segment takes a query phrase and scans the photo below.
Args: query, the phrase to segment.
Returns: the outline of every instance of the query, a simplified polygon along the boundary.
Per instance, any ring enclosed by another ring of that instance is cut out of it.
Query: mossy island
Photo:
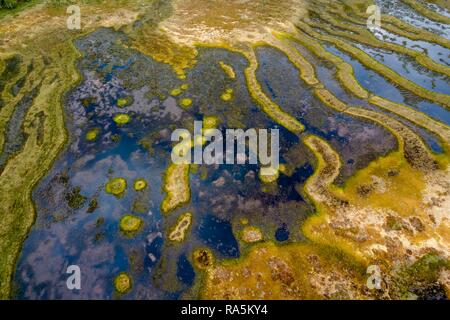
[[[203,118],[203,125],[204,129],[209,129],[216,128],[219,122],[219,120],[217,117],[213,116],[207,116]]]
[[[132,234],[138,232],[141,228],[143,224],[143,219],[137,216],[127,214],[123,216],[120,220],[119,226],[121,231],[124,233],[128,234]]]
[[[260,229],[256,227],[252,226],[246,226],[241,232],[241,240],[247,243],[254,243],[263,240],[263,235]]]
[[[122,108],[131,104],[132,104],[133,100],[131,96],[126,96],[128,97],[124,97],[117,99],[116,103],[117,107]]]
[[[101,128],[92,128],[94,129],[90,129],[86,134],[86,140],[91,142],[96,140],[101,130],[99,129]]]
[[[185,84],[187,83],[183,84],[180,87],[172,89],[170,92],[170,95],[174,97],[176,97],[180,95],[186,90],[189,88],[189,84]]]
[[[180,88],[176,88],[170,91],[170,95],[175,97],[180,95],[182,92],[182,90]]]
[[[105,185],[105,191],[110,194],[114,195],[118,197],[122,195],[125,191],[127,187],[127,180],[121,177],[117,177],[112,179]]]
[[[214,262],[214,257],[210,249],[204,248],[199,248],[201,249],[196,249],[193,253],[193,261],[195,266],[200,269],[204,270],[209,268],[213,266]]]
[[[145,179],[141,178],[134,180],[134,189],[137,191],[141,191],[147,188],[147,183]]]
[[[227,64],[222,61],[219,61],[219,64],[222,69],[227,75],[230,79],[235,79],[236,77],[236,75],[234,71],[233,67]]]
[[[186,212],[181,215],[178,219],[177,223],[175,225],[171,230],[169,236],[169,240],[175,242],[183,242],[185,239],[188,230],[192,222],[192,213],[188,212]]]
[[[227,88],[226,91],[221,94],[221,98],[222,100],[227,102],[233,99],[233,89],[229,88]]]
[[[183,108],[189,108],[192,104],[192,99],[188,98],[185,98],[181,99],[180,103]]]
[[[132,286],[132,280],[130,276],[126,273],[122,271],[114,280],[114,286],[116,291],[120,294],[125,294],[129,292],[131,290]]]
[[[131,117],[127,114],[119,113],[120,114],[116,114],[113,119],[116,124],[120,126],[124,125],[130,122],[131,121]]]
[[[166,214],[170,212],[176,208],[188,202],[190,199],[189,171],[190,165],[186,164],[172,164],[167,168],[163,180],[163,190],[166,194],[165,198],[161,204],[161,208],[162,212]]]
[[[279,170],[269,167],[267,168],[261,168],[260,172],[259,173],[259,177],[262,183],[269,184],[275,182],[276,182],[279,176]]]

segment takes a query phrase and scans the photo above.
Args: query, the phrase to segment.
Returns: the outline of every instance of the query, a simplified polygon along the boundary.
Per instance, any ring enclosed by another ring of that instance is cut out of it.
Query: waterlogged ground
[[[426,17],[419,15],[406,4],[399,0],[386,1],[378,0],[374,2],[381,8],[382,12],[388,14],[392,15],[409,23],[420,28],[422,28],[434,33],[444,36],[448,38],[450,35],[450,28],[448,25],[434,21]],[[449,13],[447,9],[444,8],[440,11]]]
[[[247,63],[242,57],[222,49],[201,49],[197,64],[184,81],[179,80],[168,67],[125,47],[127,40],[123,34],[107,29],[102,29],[76,42],[84,57],[78,63],[83,81],[65,97],[65,104],[70,140],[69,145],[33,193],[38,213],[36,223],[25,244],[16,275],[17,297],[28,299],[78,298],[101,299],[114,297],[113,278],[123,270],[133,275],[135,289],[128,298],[177,298],[194,283],[195,272],[188,259],[196,247],[205,246],[212,249],[217,258],[240,257],[239,243],[232,231],[232,224],[243,217],[264,231],[266,238],[285,241],[302,239],[298,224],[315,209],[302,198],[298,191],[313,171],[310,152],[300,144],[298,138],[281,128],[281,157],[292,157],[298,162],[293,176],[281,178],[274,190],[264,191],[258,178],[258,167],[254,165],[234,165],[200,166],[199,173],[190,175],[192,201],[182,210],[196,213],[191,235],[183,245],[174,246],[166,243],[168,227],[175,222],[175,214],[164,218],[160,212],[162,177],[170,159],[172,128],[192,128],[194,119],[200,120],[205,116],[218,116],[222,128],[280,128],[258,110],[249,96],[242,73]],[[345,162],[342,178],[347,177],[379,156],[385,154],[397,145],[386,129],[341,115],[323,107],[304,87],[291,63],[279,52],[269,47],[261,47],[257,52],[261,65],[258,77],[268,95],[305,124],[307,131],[326,138],[343,156]],[[118,222],[125,213],[137,214],[145,220],[145,226],[138,236],[130,238],[120,233]],[[83,273],[83,291],[68,291],[65,283],[67,266],[79,265]],[[113,177],[124,177],[129,185],[124,196],[119,199],[105,192],[105,184]],[[190,84],[183,96],[193,99],[193,106],[187,111],[180,107],[175,97],[170,96],[170,91],[185,83]],[[220,68],[219,60],[232,66],[238,77],[232,83]],[[112,121],[115,114],[123,112],[131,115],[131,123],[121,126]],[[143,191],[133,191],[133,180],[144,177],[150,187]],[[234,97],[232,104],[220,100],[224,87],[233,87]],[[117,100],[126,97],[133,97],[129,106],[117,107]],[[95,141],[87,141],[86,134],[97,127],[99,133]],[[98,205],[90,209],[93,199]]]
[[[56,154],[32,190],[29,202],[35,205],[36,217],[22,245],[13,274],[10,295],[18,299],[111,299],[256,298],[295,299],[402,298],[445,299],[450,293],[448,163],[450,113],[449,108],[449,25],[421,14],[405,1],[375,1],[384,15],[395,16],[373,34],[373,42],[365,42],[365,3],[291,0],[280,6],[277,2],[259,3],[248,12],[240,1],[231,1],[225,19],[211,19],[219,8],[214,3],[192,16],[200,2],[153,2],[138,20],[136,11],[120,13],[130,19],[120,30],[112,20],[68,41],[81,56],[72,59],[81,78],[61,93],[68,142]],[[280,130],[280,174],[273,182],[262,182],[259,165],[190,165],[186,182],[181,175],[170,181],[172,132],[179,127],[193,131],[194,121],[215,118],[218,130],[259,128]],[[33,112],[35,104],[48,105],[39,100],[43,90],[61,81],[60,75],[30,84],[27,79],[41,68],[36,58],[27,60],[17,54],[0,67],[0,92],[7,84],[6,78],[16,79],[6,95],[0,95],[0,112],[6,112],[13,100],[15,106],[6,124],[0,161],[0,176],[9,177],[13,156],[22,153],[36,130],[36,143],[42,148],[48,134],[48,110]],[[376,263],[386,276],[380,292],[366,289],[366,267]],[[177,197],[187,183],[189,199],[163,211],[173,182],[178,183]],[[66,269],[75,264],[81,269],[81,290],[68,290]],[[120,220],[128,213],[143,220],[137,233],[120,230]],[[107,183],[116,177],[127,180],[126,190],[118,196],[107,192]],[[173,241],[174,228],[182,217],[190,217],[190,224],[182,241]],[[449,18],[449,8],[420,2],[427,9]],[[126,275],[131,285],[121,292],[116,277]],[[139,178],[148,184],[142,191],[133,186]],[[43,71],[56,59],[44,57]],[[11,199],[10,212],[20,202]],[[26,120],[31,109],[35,120]],[[428,58],[413,56],[416,50]],[[353,53],[359,49],[368,57]],[[6,277],[1,264],[0,277]]]

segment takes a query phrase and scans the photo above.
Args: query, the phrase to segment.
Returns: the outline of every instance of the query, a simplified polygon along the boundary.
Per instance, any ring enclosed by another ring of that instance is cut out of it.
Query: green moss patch
[[[100,128],[94,128],[90,130],[86,133],[86,140],[89,141],[95,141],[97,139],[98,135],[100,132],[101,131]]]
[[[142,228],[143,220],[139,217],[131,215],[125,215],[121,218],[120,222],[119,227],[120,225],[120,230],[125,233],[134,233],[140,230],[141,226]]]
[[[81,188],[79,187],[75,187],[66,195],[66,199],[68,204],[70,208],[74,209],[78,209],[82,207],[84,204],[86,200],[86,197],[82,196],[80,192],[81,192]]]
[[[131,104],[132,102],[132,97],[129,96],[127,97],[117,99],[116,103],[117,107],[122,108],[126,106]]]
[[[191,106],[192,104],[192,100],[189,98],[183,98],[185,99],[181,99],[180,103],[183,108],[187,108]]]
[[[221,94],[221,99],[224,101],[229,101],[233,99],[233,89],[229,88],[227,89],[226,90],[226,91]]]
[[[136,179],[134,183],[134,188],[136,191],[140,191],[145,189],[147,187],[147,183],[145,179],[141,178],[140,179]]]
[[[116,291],[121,294],[124,294],[130,291],[132,287],[132,282],[131,278],[127,273],[123,272],[122,271],[114,280],[114,286]]]
[[[113,119],[116,124],[120,125],[124,125],[130,122],[131,118],[128,114],[116,114]]]
[[[206,269],[212,267],[214,263],[214,257],[212,253],[209,249],[203,248],[194,251],[193,256],[194,265],[198,268],[201,269]]]
[[[113,195],[118,196],[122,195],[125,191],[127,187],[127,183],[126,179],[119,177],[111,179],[111,180],[106,184],[105,189],[106,192]]]
[[[170,95],[175,97],[181,94],[182,92],[183,91],[179,88],[176,88],[170,91]]]

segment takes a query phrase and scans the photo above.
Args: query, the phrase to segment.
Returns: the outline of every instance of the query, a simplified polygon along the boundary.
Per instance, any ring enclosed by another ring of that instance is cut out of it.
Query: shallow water
[[[450,49],[444,47],[437,44],[419,40],[414,40],[394,34],[381,28],[374,32],[375,36],[379,39],[385,41],[397,44],[419,52],[424,52],[431,58],[435,61],[441,64],[445,65],[450,66]]]
[[[425,1],[421,1],[421,3],[428,7],[429,9],[434,11],[440,14],[445,16],[450,17],[450,10],[447,9],[447,8],[439,6],[439,5]]]
[[[450,80],[447,76],[428,70],[417,64],[417,62],[408,56],[382,49],[369,47],[369,46],[354,43],[354,45],[379,62],[383,64],[402,76],[422,87],[435,92],[446,94],[450,94]]]
[[[190,257],[195,249],[205,247],[210,249],[218,260],[239,258],[245,249],[235,230],[244,217],[250,225],[260,228],[266,240],[285,242],[305,240],[300,229],[302,222],[316,210],[299,192],[314,170],[315,158],[299,138],[270,120],[251,99],[244,76],[247,61],[240,55],[221,49],[200,48],[196,64],[183,81],[177,78],[169,66],[155,61],[128,48],[126,35],[109,29],[102,29],[78,40],[76,45],[83,55],[78,65],[83,81],[66,95],[64,104],[70,141],[45,178],[38,184],[33,193],[37,214],[36,222],[24,244],[15,275],[15,297],[19,299],[181,299],[198,278]],[[280,175],[277,185],[263,185],[258,178],[259,167],[255,165],[231,165],[199,166],[198,171],[190,173],[191,202],[167,215],[161,213],[160,204],[164,197],[162,189],[163,175],[170,161],[171,144],[170,135],[174,128],[192,128],[193,120],[200,120],[206,116],[217,116],[222,133],[227,128],[278,128],[280,132],[280,150],[281,162],[295,165],[292,176]],[[315,134],[327,140],[342,157],[343,167],[337,183],[340,183],[376,158],[396,149],[397,142],[390,132],[381,126],[339,113],[326,107],[316,99],[309,88],[299,77],[298,72],[282,53],[270,47],[259,47],[256,52],[260,66],[256,74],[263,91],[284,110],[306,125],[306,134]],[[348,60],[354,66],[357,79],[370,90],[392,100],[408,104],[449,124],[449,113],[438,106],[408,97],[381,77]],[[329,66],[317,65],[318,78],[344,101],[367,107],[372,107],[346,93],[331,75]],[[186,241],[179,244],[168,243],[167,236],[180,214],[188,211],[192,213],[193,219]],[[118,225],[120,218],[128,212],[143,218],[144,226],[134,238],[120,233]],[[121,297],[113,289],[113,279],[121,272],[127,272],[133,278],[133,291]],[[81,267],[82,290],[69,291],[66,286],[66,268],[73,263]],[[122,198],[105,193],[105,185],[112,177],[124,177],[129,184]],[[112,120],[118,112],[131,115],[131,122],[120,127]],[[232,66],[236,74],[236,80],[229,79],[218,64],[220,60]],[[150,187],[137,193],[133,188],[133,180],[144,177]],[[179,97],[170,97],[170,91],[186,82],[190,87]],[[187,111],[179,106],[179,98],[192,98],[194,104]],[[234,97],[231,102],[221,101],[220,94],[232,87]],[[87,141],[85,133],[98,128],[99,135],[96,141]],[[434,142],[433,137],[422,131],[423,138],[438,152],[439,144]],[[131,98],[130,104],[120,109],[116,104],[120,98]],[[330,51],[339,54],[334,48],[326,47]]]
[[[421,28],[450,39],[450,28],[448,25],[437,22],[429,19],[421,15],[409,6],[403,3],[399,0],[376,0],[375,3],[381,8],[382,14],[386,14],[394,16],[401,20],[414,26],[418,28]]]
[[[268,47],[257,49],[257,55],[260,65],[257,75],[263,89],[267,95],[280,105],[282,109],[297,117],[306,127],[306,132],[323,137],[334,147],[341,157],[344,164],[341,173],[341,180],[353,174],[355,170],[366,166],[371,160],[392,150],[396,145],[396,141],[386,129],[354,118],[326,107],[316,98],[308,87],[299,77],[299,73],[286,57],[278,50]]]
[[[339,99],[351,106],[356,107],[362,107],[371,110],[383,113],[388,113],[390,117],[393,117],[410,127],[410,128],[421,136],[433,152],[442,153],[443,150],[438,138],[434,135],[421,128],[418,127],[404,118],[401,118],[376,106],[370,104],[365,100],[359,99],[346,91],[335,77],[336,69],[333,64],[327,63],[316,57],[304,47],[294,42],[289,43],[292,45],[314,66],[318,80]]]
[[[325,45],[325,48],[330,52],[340,57],[347,62],[352,65],[356,78],[363,87],[377,95],[395,102],[404,104],[424,113],[448,125],[450,124],[450,111],[434,103],[422,99],[409,92],[406,93],[402,90],[393,85],[380,75],[373,71],[368,69],[355,59],[350,57],[332,45]]]

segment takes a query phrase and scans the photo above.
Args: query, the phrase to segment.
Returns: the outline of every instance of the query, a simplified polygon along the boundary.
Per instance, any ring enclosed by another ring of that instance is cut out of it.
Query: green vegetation
[[[221,94],[221,99],[224,101],[229,101],[233,99],[233,89],[229,88],[227,89],[226,90],[226,91]]]
[[[0,9],[12,9],[24,4],[25,3],[30,2],[30,0],[0,0]]]
[[[93,198],[89,203],[87,211],[87,213],[91,213],[95,211],[98,207],[98,200],[95,198]]]
[[[75,187],[66,195],[66,199],[68,204],[70,208],[74,209],[78,209],[82,207],[86,201],[86,197],[82,195],[81,194],[81,188],[79,187]]]
[[[204,248],[199,248],[201,249],[197,249],[193,252],[193,256],[194,266],[200,269],[207,269],[213,266],[214,262],[214,257],[210,249]]]
[[[181,214],[176,223],[175,225],[171,230],[169,236],[169,240],[176,242],[180,242],[184,241],[187,232],[192,222],[192,213],[188,212]]]
[[[39,90],[20,127],[27,139],[13,160],[6,163],[0,176],[0,201],[2,208],[0,231],[0,300],[10,296],[12,275],[22,244],[35,220],[35,213],[31,195],[34,187],[47,172],[67,142],[61,98],[81,80],[75,64],[80,55],[72,44],[75,39],[103,26],[118,28],[132,25],[138,18],[143,20],[142,28],[122,28],[124,33],[129,33],[131,46],[154,59],[171,65],[179,79],[186,79],[185,69],[195,66],[198,46],[202,45],[230,50],[248,59],[244,74],[249,93],[267,117],[298,136],[304,131],[300,116],[289,114],[265,93],[256,77],[259,66],[254,48],[263,44],[277,48],[293,63],[307,87],[327,108],[388,129],[398,141],[398,150],[377,159],[358,171],[341,186],[333,185],[342,165],[340,157],[325,140],[312,136],[302,138],[316,160],[316,172],[306,182],[303,195],[314,205],[317,214],[308,216],[299,231],[308,240],[303,243],[281,246],[269,242],[250,244],[240,259],[215,262],[211,250],[196,249],[191,257],[195,267],[205,272],[201,279],[202,297],[211,298],[340,299],[373,297],[365,290],[366,266],[374,260],[381,261],[386,271],[387,292],[394,298],[422,298],[441,285],[440,280],[450,263],[440,254],[448,248],[450,234],[442,216],[442,204],[446,204],[446,193],[432,188],[447,185],[449,127],[418,111],[375,95],[358,84],[352,66],[323,48],[323,44],[331,44],[405,90],[405,101],[413,101],[416,95],[450,108],[448,96],[427,90],[398,74],[352,45],[356,42],[407,55],[422,68],[449,75],[449,68],[412,49],[375,39],[366,29],[366,8],[371,1],[291,1],[298,10],[275,10],[265,13],[267,1],[278,8],[279,2],[272,0],[257,1],[244,9],[250,25],[243,21],[235,25],[228,23],[245,13],[236,0],[226,4],[229,10],[223,10],[223,3],[202,6],[203,1],[181,1],[157,18],[146,10],[146,1],[101,1],[83,1],[83,31],[67,31],[65,5],[74,1],[47,1],[41,6],[31,6],[36,1],[0,0],[0,32],[2,36],[0,58],[0,147],[4,147],[8,125],[18,102],[39,83]],[[171,164],[166,171],[163,184],[164,197],[160,210],[166,214],[190,202],[189,169],[197,166]],[[374,110],[348,105],[317,79],[314,64],[297,50],[294,41],[300,44],[313,56],[336,69],[335,77],[346,93],[364,100]],[[450,40],[423,29],[419,29],[394,17],[382,15],[383,29],[411,39],[428,41],[449,48]],[[442,141],[444,153],[435,155],[404,119],[437,135]],[[168,236],[171,241],[183,241],[192,222],[192,214],[181,214]],[[231,65],[219,60],[225,83],[220,98],[224,101],[233,101],[233,90],[229,87],[236,75]],[[142,228],[143,220],[138,216],[124,215],[118,224],[122,233],[133,234]],[[69,208],[82,208],[87,200],[78,186],[64,194]],[[105,191],[118,197],[124,194],[128,184],[124,178],[113,178],[105,186]],[[247,225],[239,235],[244,242],[250,243],[263,241],[263,231]],[[114,287],[120,295],[131,291],[132,279],[127,273],[121,273],[114,280]],[[411,0],[402,0],[422,14],[438,21],[448,22],[448,18],[433,12],[422,4]],[[182,107],[189,108],[193,101],[185,96],[190,85],[183,84],[169,92],[173,96],[177,96]],[[130,115],[120,113],[114,116],[114,122],[121,127],[131,121]],[[88,142],[96,140],[101,129],[92,129],[84,136]],[[205,130],[217,127],[217,118],[205,117]],[[275,187],[278,171],[261,179]],[[144,179],[134,181],[134,189],[139,192],[148,186]],[[86,212],[94,212],[98,206],[97,198],[91,198]],[[131,97],[117,99],[117,108],[131,104]],[[95,102],[91,97],[79,102],[86,107]],[[201,166],[200,177],[205,180],[209,170]],[[167,28],[155,28],[163,16]],[[232,16],[216,20],[217,12]],[[113,135],[111,140],[118,143],[120,135]],[[61,220],[64,216],[55,212],[55,220]],[[192,16],[185,13],[194,9],[198,14]],[[36,125],[36,114],[41,120],[41,126]],[[97,220],[96,227],[102,226],[104,220]],[[17,84],[21,85],[19,91],[12,90]],[[141,198],[147,192],[135,193]],[[9,14],[23,10],[20,15]],[[102,239],[99,232],[94,239]]]
[[[127,183],[126,179],[119,177],[110,180],[105,186],[105,191],[110,194],[112,194],[119,197],[120,196],[124,193],[127,187]]]
[[[145,189],[147,186],[147,181],[146,183],[145,179],[141,178],[140,179],[136,179],[134,183],[134,188],[136,191],[140,191]]]
[[[183,91],[179,88],[176,88],[170,91],[170,95],[175,97],[181,94],[182,92]]]
[[[180,103],[183,108],[189,108],[192,104],[192,100],[189,98],[185,98],[181,99]]]
[[[126,234],[133,234],[139,231],[143,224],[143,220],[139,217],[131,215],[125,215],[121,218],[119,226],[121,231]]]
[[[115,115],[113,119],[115,123],[119,125],[120,126],[127,124],[129,121],[130,123],[131,118],[128,114],[124,114],[120,113],[120,114]]]
[[[393,284],[392,286],[394,289],[393,293],[396,299],[422,299],[426,298],[427,294],[431,294],[439,288],[439,280],[440,272],[446,270],[450,270],[450,261],[442,257],[435,253],[428,253],[412,264],[404,264],[397,270],[393,279]],[[444,291],[443,287],[440,291]]]
[[[114,286],[116,291],[120,294],[125,294],[129,292],[131,290],[132,286],[132,280],[130,276],[126,273],[122,271],[114,280]]]
[[[119,108],[122,108],[126,106],[131,104],[132,102],[132,97],[128,96],[124,98],[119,98],[116,103]]]
[[[94,128],[90,130],[86,133],[86,140],[89,141],[94,141],[98,138],[97,137],[101,130],[99,129],[101,128]]]
[[[174,164],[172,163],[167,169],[164,176],[163,185],[163,190],[165,191],[166,195],[161,205],[162,213],[168,213],[187,202],[190,200],[190,195],[189,174],[190,164]]]

